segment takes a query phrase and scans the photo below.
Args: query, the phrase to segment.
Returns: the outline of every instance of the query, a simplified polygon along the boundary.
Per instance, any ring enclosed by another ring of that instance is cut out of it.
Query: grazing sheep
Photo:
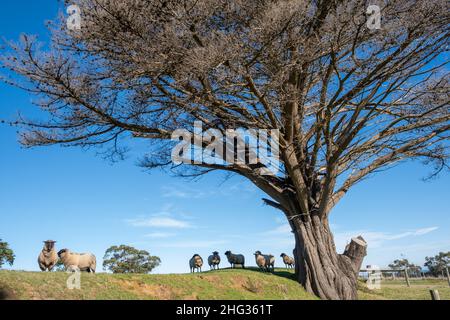
[[[273,255],[265,255],[260,252],[261,251],[257,251],[254,253],[255,257],[256,263],[261,270],[269,272],[274,270],[275,259]]]
[[[291,257],[287,255],[284,253],[283,253],[279,256],[282,257],[284,263],[287,269],[288,268],[294,268],[295,260]]]
[[[48,240],[49,241],[44,241],[44,246],[38,258],[38,263],[41,270],[42,271],[52,271],[52,270],[57,263],[58,261],[58,256],[55,249],[55,245],[56,241]]]
[[[201,272],[201,269],[203,265],[203,260],[200,255],[196,254],[190,259],[189,263],[190,267],[191,274],[192,273],[196,272],[195,271],[196,268],[198,272]]]
[[[221,259],[218,252],[216,251],[214,251],[213,254],[208,257],[208,263],[210,267],[210,269],[216,269],[216,265],[218,270],[219,269],[219,265],[221,261]]]
[[[236,264],[241,265],[245,270],[245,257],[241,254],[232,254],[231,251],[226,251],[225,254],[231,266],[231,268],[235,268],[235,266]]]
[[[89,253],[77,254],[79,253],[73,253],[68,249],[63,249],[58,252],[59,257],[63,263],[67,271],[85,271],[89,273],[95,273],[96,267],[96,258],[93,254]]]

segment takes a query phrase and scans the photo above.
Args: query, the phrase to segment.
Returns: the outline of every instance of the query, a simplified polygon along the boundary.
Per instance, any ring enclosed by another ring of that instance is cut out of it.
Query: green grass
[[[262,273],[251,269],[244,270],[238,269],[233,270],[225,269],[223,270],[192,274],[141,275],[82,274],[81,283],[81,290],[70,290],[66,288],[67,273],[43,273],[7,271],[0,271],[0,289],[4,285],[17,299],[43,299],[47,300],[60,299],[86,299],[90,300],[129,299],[175,299],[202,300],[206,299],[221,300],[278,299],[297,299],[304,300],[316,298],[308,293],[291,278],[292,274],[283,270],[277,270],[275,275]]]
[[[381,283],[381,288],[378,290],[370,290],[362,283],[360,283],[359,290],[359,298],[365,300],[374,299],[403,300],[431,300],[430,289],[438,289],[441,300],[450,300],[450,288],[447,280],[433,279],[427,279],[425,280],[410,280],[411,286],[409,288],[404,280],[383,280]]]
[[[44,273],[13,271],[0,271],[0,289],[4,289],[13,298],[30,300],[52,300],[56,299],[69,300],[110,300],[151,299],[202,300],[206,299],[219,300],[245,300],[252,299],[263,300],[267,299],[278,300],[290,299],[295,300],[317,299],[306,292],[293,278],[292,271],[277,268],[275,274],[266,274],[253,269],[225,269],[223,270],[192,274],[140,275],[82,274],[81,283],[81,290],[70,290],[66,288],[67,274],[59,272],[49,273]],[[450,288],[445,280],[415,280],[409,289],[403,281],[383,281],[381,290],[370,290],[365,287],[364,283],[360,281],[359,294],[359,299],[430,299],[429,289],[438,289],[442,299],[450,299]]]

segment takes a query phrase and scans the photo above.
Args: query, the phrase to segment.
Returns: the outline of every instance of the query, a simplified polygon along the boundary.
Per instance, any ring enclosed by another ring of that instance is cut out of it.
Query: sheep
[[[242,268],[245,269],[245,257],[241,254],[232,254],[231,251],[226,251],[225,254],[231,266],[231,268],[235,268],[236,263],[237,264],[242,265]]]
[[[291,257],[287,255],[284,253],[283,253],[279,256],[282,257],[284,263],[287,269],[288,268],[294,268],[295,260]]]
[[[218,252],[216,251],[214,251],[213,254],[208,257],[208,263],[210,267],[210,269],[216,269],[216,265],[218,270],[219,269],[219,265],[221,261],[221,259]]]
[[[58,261],[58,256],[55,249],[55,245],[56,241],[50,240],[46,240],[48,241],[44,241],[44,246],[40,253],[38,257],[38,263],[40,268],[43,272],[47,271],[51,272],[57,263]]]
[[[269,254],[268,256],[269,258],[269,265],[268,263],[269,270],[269,272],[271,267],[272,271],[273,272],[274,272],[275,258],[274,256]]]
[[[264,256],[263,255],[262,256],[260,251],[257,251],[254,253],[257,266],[262,270],[264,270],[266,267],[266,260]]]
[[[189,262],[191,274],[192,273],[196,272],[195,271],[196,268],[198,272],[201,272],[201,269],[203,265],[203,260],[200,255],[196,254],[194,254],[194,255],[190,260]]]
[[[275,259],[273,255],[265,255],[260,252],[261,251],[257,251],[254,253],[255,257],[256,263],[259,268],[264,271],[270,272],[271,270],[274,271],[274,269]]]
[[[89,273],[95,273],[96,269],[96,258],[94,254],[88,253],[79,254],[77,253],[73,253],[68,249],[63,249],[58,252],[59,257],[63,263],[67,271],[85,271]]]

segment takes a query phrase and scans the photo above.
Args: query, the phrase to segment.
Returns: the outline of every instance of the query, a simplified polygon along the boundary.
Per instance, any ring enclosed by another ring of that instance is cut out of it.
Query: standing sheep
[[[294,268],[295,260],[291,257],[287,255],[284,253],[283,253],[279,256],[282,257],[284,263],[287,269],[288,268]]]
[[[235,268],[236,263],[237,264],[242,265],[242,268],[245,269],[245,257],[241,254],[232,254],[231,251],[226,251],[225,254],[231,266],[231,268]]]
[[[200,255],[196,254],[190,259],[189,263],[190,267],[191,274],[192,273],[196,272],[195,271],[196,268],[198,272],[201,272],[201,269],[203,265],[203,260]]]
[[[71,271],[85,271],[89,273],[95,273],[96,267],[96,258],[94,254],[88,253],[79,254],[77,253],[73,253],[68,249],[63,249],[58,252],[59,259],[60,258],[64,265],[66,270]]]
[[[255,256],[255,260],[257,265],[260,269],[260,270],[264,271],[265,268],[266,270],[266,260],[264,256],[262,255],[260,251],[256,251],[254,254]]]
[[[208,263],[210,267],[210,269],[216,269],[216,265],[218,270],[219,269],[219,265],[221,261],[221,259],[218,252],[216,251],[214,251],[213,254],[208,257]]]
[[[261,253],[260,251],[257,251],[254,253],[255,257],[256,263],[261,270],[269,272],[274,270],[275,259],[273,255],[266,255]]]
[[[42,271],[52,271],[52,270],[57,263],[58,261],[58,256],[55,249],[55,245],[56,241],[48,240],[44,242],[44,246],[38,258],[38,263],[41,270]]]

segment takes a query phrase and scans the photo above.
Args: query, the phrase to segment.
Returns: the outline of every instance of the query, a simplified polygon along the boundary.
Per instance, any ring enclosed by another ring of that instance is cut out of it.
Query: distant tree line
[[[433,257],[425,257],[425,261],[424,265],[429,270],[425,273],[435,277],[439,277],[440,276],[445,275],[446,270],[445,269],[449,267],[450,251],[448,252],[440,252]],[[423,269],[419,266],[409,262],[408,259],[399,259],[395,260],[387,266],[391,269],[398,270],[403,270],[408,269],[412,273],[421,273]]]
[[[426,261],[424,265],[428,268],[430,273],[434,276],[438,276],[442,275],[445,271],[446,267],[447,269],[449,265],[450,255],[450,251],[448,252],[439,252],[439,254],[433,257],[426,257],[425,259]]]
[[[15,258],[15,256],[13,250],[10,248],[8,243],[1,240],[0,238],[0,269],[4,264],[8,264],[11,266],[13,265]]]
[[[161,261],[159,257],[150,255],[150,253],[144,250],[139,250],[133,247],[124,245],[113,246],[108,249],[105,254],[103,264],[104,269],[116,273],[133,273],[146,274],[151,272],[155,268],[160,265]]]

